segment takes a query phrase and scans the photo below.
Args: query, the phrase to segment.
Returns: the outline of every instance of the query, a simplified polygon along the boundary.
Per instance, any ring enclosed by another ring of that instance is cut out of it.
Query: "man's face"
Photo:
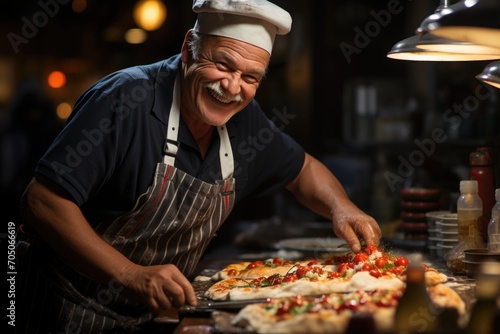
[[[270,55],[264,49],[234,39],[216,36],[206,36],[203,48],[196,59],[183,47],[184,72],[181,107],[184,113],[190,118],[211,125],[223,125],[235,114],[247,106],[254,97],[262,79],[264,78]]]

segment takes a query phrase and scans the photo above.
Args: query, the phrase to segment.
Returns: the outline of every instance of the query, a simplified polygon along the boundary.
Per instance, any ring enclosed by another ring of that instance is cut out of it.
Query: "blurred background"
[[[499,91],[487,88],[475,78],[490,61],[458,62],[415,62],[389,59],[386,55],[397,42],[415,34],[415,30],[422,20],[434,12],[439,4],[437,0],[401,1],[360,0],[332,1],[275,0],[274,2],[290,12],[293,18],[292,33],[277,38],[267,78],[256,96],[267,112],[311,153],[323,161],[338,177],[355,203],[378,219],[381,225],[399,218],[399,190],[405,186],[440,188],[443,194],[442,208],[452,207],[451,195],[458,192],[459,180],[467,178],[469,153],[479,146],[490,146],[495,153],[497,175],[499,168],[500,104]],[[2,217],[19,223],[17,208],[19,197],[32,176],[35,163],[62,127],[77,97],[94,82],[106,74],[124,67],[158,61],[179,52],[186,31],[193,26],[196,16],[191,10],[192,0],[105,0],[18,0],[5,3],[1,10],[0,81],[0,180],[3,212]],[[284,220],[313,221],[321,220],[295,203],[285,192],[270,197],[250,199],[234,212],[232,219],[236,221]],[[285,120],[275,117],[281,114],[291,116]],[[147,21],[141,22],[141,15],[146,15]]]

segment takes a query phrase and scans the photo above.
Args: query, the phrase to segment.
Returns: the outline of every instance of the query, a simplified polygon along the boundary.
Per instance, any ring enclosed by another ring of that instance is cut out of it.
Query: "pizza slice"
[[[331,259],[322,260],[314,259],[306,259],[298,261],[292,261],[277,257],[263,260],[258,260],[251,262],[242,262],[230,264],[220,270],[210,277],[210,280],[214,281],[218,281],[231,278],[240,278],[251,279],[274,275],[275,274],[285,275],[291,270],[296,267],[321,268],[327,270],[335,270],[335,267]]]
[[[406,279],[406,271],[409,261],[406,257],[385,252],[374,246],[366,246],[362,253],[338,255],[324,259],[310,259],[293,262],[277,258],[264,261],[246,262],[228,266],[219,272],[219,277],[229,277],[214,284],[206,291],[205,296],[212,300],[238,300],[256,298],[279,297],[290,296],[294,294],[312,295],[339,292],[351,292],[358,289],[366,290],[383,289],[387,287],[397,288],[403,286]],[[427,285],[430,286],[446,282],[447,276],[424,264]]]
[[[376,277],[367,271],[361,271],[355,272],[351,270],[342,273],[324,270],[320,268],[309,270],[309,268],[299,266],[294,268],[284,275],[276,274],[266,277],[261,277],[254,279],[233,278],[221,281],[214,284],[205,292],[205,297],[211,300],[241,300],[257,298],[274,298],[291,296],[299,294],[304,295],[313,295],[326,294],[338,292],[350,292],[358,290],[363,290],[367,291],[379,289],[397,288],[401,288],[405,286],[404,282],[393,274],[389,273]]]
[[[361,291],[355,291],[348,294],[330,294],[315,298],[298,296],[270,299],[267,303],[249,305],[242,309],[232,320],[232,324],[253,333],[344,333],[351,317],[356,313],[369,313],[373,316],[378,332],[390,330],[391,322],[397,302],[401,295],[401,290],[378,290],[369,292]]]
[[[394,316],[396,308],[405,288],[396,289],[379,289],[371,291],[358,290],[345,294],[334,293],[315,298],[298,295],[284,298],[273,298],[264,303],[248,305],[232,318],[232,324],[249,332],[266,333],[344,333],[348,325],[350,319],[357,315],[366,314],[372,317],[376,328],[376,332],[391,332],[394,325]],[[442,283],[428,287],[428,292],[437,313],[444,308],[449,307],[456,308],[460,316],[465,315],[465,304],[455,291]]]
[[[217,272],[210,278],[213,281],[218,281],[231,278],[256,278],[264,276],[269,276],[278,273],[286,274],[287,271],[294,266],[294,262],[277,257],[275,258],[271,258],[263,261],[259,260],[251,262],[242,262],[230,264]]]

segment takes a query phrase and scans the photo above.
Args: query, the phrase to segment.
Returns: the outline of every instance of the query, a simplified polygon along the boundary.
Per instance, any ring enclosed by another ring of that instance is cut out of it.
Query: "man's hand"
[[[124,293],[135,300],[145,305],[155,314],[173,307],[178,308],[187,304],[193,306],[197,304],[196,296],[193,287],[189,281],[179,270],[176,266],[171,264],[152,266],[140,266],[134,264],[124,270],[121,275],[120,284],[125,288]]]
[[[333,230],[337,236],[343,238],[350,246],[353,252],[357,253],[361,251],[361,245],[358,235],[364,240],[366,244],[372,244],[378,246],[381,235],[381,231],[376,221],[358,208],[348,197],[343,187],[338,180],[323,164],[313,157],[306,153],[304,163],[302,169],[297,177],[287,185],[287,189],[291,191],[302,204],[324,217],[332,219],[333,225]]]
[[[337,212],[332,212],[333,232],[339,237],[344,239],[349,245],[354,253],[357,253],[361,251],[361,243],[358,236],[367,244],[371,244],[377,246],[379,245],[381,234],[380,228],[375,220],[361,211],[357,208],[352,208],[351,208]]]

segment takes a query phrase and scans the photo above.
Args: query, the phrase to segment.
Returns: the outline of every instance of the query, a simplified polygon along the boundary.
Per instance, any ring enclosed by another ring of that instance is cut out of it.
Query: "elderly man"
[[[129,68],[106,76],[91,87],[78,99],[68,123],[38,164],[33,180],[27,189],[21,203],[24,220],[19,249],[20,301],[18,329],[27,332],[80,332],[89,333],[122,330],[135,331],[160,311],[197,303],[189,278],[206,247],[236,203],[251,194],[272,192],[281,188],[289,189],[306,207],[332,220],[333,231],[348,242],[354,252],[360,252],[359,234],[365,242],[378,245],[381,231],[374,219],[361,212],[348,198],[336,178],[289,136],[281,132],[265,116],[254,97],[266,73],[275,36],[289,33],[292,19],[286,11],[267,1],[195,0],[192,9],[199,14],[194,28],[187,32],[180,54],[154,64]],[[247,140],[258,135],[264,129],[272,130],[273,136],[258,152],[244,149]]]

